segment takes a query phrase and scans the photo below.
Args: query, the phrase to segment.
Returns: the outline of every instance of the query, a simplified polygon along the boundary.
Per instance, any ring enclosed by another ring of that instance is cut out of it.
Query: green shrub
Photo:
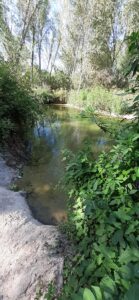
[[[67,99],[67,91],[62,89],[51,91],[45,88],[36,88],[38,89],[34,90],[37,95],[39,96],[41,102],[45,104],[54,103],[54,104],[57,103],[59,104],[66,103]]]
[[[44,104],[55,103],[56,99],[55,95],[51,92],[47,91],[43,91],[40,95],[41,99]]]
[[[69,90],[71,87],[71,81],[69,76],[62,71],[56,71],[55,73],[51,74],[49,72],[42,70],[43,71],[38,70],[35,66],[34,70],[33,85],[40,86],[44,86],[50,89],[51,90],[55,90],[60,89]],[[29,81],[31,77],[31,72],[29,69],[26,74],[26,76],[28,76]]]
[[[51,75],[49,81],[50,86],[52,90],[62,89],[67,90],[69,90],[71,86],[71,81],[69,76],[62,71],[57,71],[56,73]]]
[[[61,89],[55,91],[54,93],[56,98],[59,102],[60,103],[66,103],[67,101],[67,91],[61,88]]]
[[[137,298],[132,298],[132,294],[139,291],[139,241],[138,237],[139,227],[139,162],[139,131],[134,127],[124,129],[120,136],[118,143],[114,146],[110,152],[101,154],[96,162],[92,158],[92,153],[87,149],[81,151],[76,155],[67,153],[65,157],[68,163],[66,170],[66,183],[70,188],[69,194],[70,198],[68,204],[68,228],[70,228],[70,237],[75,246],[76,254],[72,261],[68,270],[67,286],[65,286],[63,299],[75,299],[114,300],[139,299]],[[84,292],[88,294],[88,298],[83,297]],[[102,296],[95,296],[95,288],[97,294]]]
[[[23,76],[21,76],[17,80],[16,75],[10,66],[6,63],[0,63],[0,137],[1,141],[7,140],[10,135],[17,134],[23,138],[24,138],[27,132],[33,125],[37,117],[39,109],[39,105],[37,99],[31,91]]]
[[[92,110],[105,111],[111,113],[121,114],[125,114],[127,111],[128,104],[127,100],[125,101],[122,97],[117,95],[112,91],[110,91],[104,88],[104,87],[97,86],[92,89],[80,90],[79,92],[73,90],[69,92],[68,101],[69,104],[78,106],[82,108],[92,107],[94,109]]]

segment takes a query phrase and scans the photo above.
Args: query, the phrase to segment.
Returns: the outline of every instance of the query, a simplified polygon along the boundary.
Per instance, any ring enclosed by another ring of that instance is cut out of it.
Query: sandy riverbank
[[[24,196],[19,192],[14,192],[9,189],[9,186],[13,178],[17,175],[18,172],[7,166],[3,158],[0,155],[0,267],[0,300],[34,300],[36,295],[36,290],[40,290],[43,294],[47,289],[48,285],[51,281],[55,282],[59,290],[62,284],[63,258],[61,253],[60,253],[58,244],[60,239],[60,235],[56,227],[52,226],[43,225],[33,218],[27,204]],[[44,299],[43,296],[39,299]]]

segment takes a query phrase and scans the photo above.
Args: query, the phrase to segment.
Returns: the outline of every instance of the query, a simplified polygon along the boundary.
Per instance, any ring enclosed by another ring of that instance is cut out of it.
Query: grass
[[[94,110],[101,111],[118,114],[118,115],[127,113],[128,105],[128,98],[127,100],[125,96],[117,95],[119,94],[114,91],[110,91],[104,88],[104,87],[97,86],[91,89],[83,89],[79,91],[72,90],[69,92],[68,99],[68,104],[77,106],[81,108],[85,108],[90,107]]]

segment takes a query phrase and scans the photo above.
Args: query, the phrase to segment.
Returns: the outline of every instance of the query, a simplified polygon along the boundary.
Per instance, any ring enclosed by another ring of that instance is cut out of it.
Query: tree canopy
[[[123,65],[127,59],[127,48],[126,37],[138,29],[139,23],[139,4],[137,0],[130,0],[124,1],[114,0],[84,0],[69,0],[56,2],[48,0],[37,0],[15,1],[2,0],[0,9],[1,39],[1,44],[0,51],[3,58],[17,65],[22,64],[24,71],[31,70],[31,79],[33,82],[34,66],[37,66],[40,71],[44,69],[52,74],[56,69],[63,71],[70,76],[74,87],[78,89],[100,83],[105,86],[122,85],[123,73]]]

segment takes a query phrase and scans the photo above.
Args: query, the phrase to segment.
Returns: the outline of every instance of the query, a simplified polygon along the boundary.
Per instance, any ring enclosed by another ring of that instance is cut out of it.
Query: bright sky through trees
[[[31,67],[33,78],[34,68],[38,68],[53,73],[58,69],[63,70],[70,76],[74,86],[80,88],[91,84],[95,81],[103,84],[107,77],[107,85],[121,80],[119,75],[121,71],[123,64],[126,59],[126,48],[125,37],[137,28],[139,23],[139,0],[127,0],[123,1],[117,0],[92,0],[78,0],[74,1],[66,0],[11,0],[2,0],[2,10],[1,51],[1,55],[10,60],[22,63],[24,71]]]

